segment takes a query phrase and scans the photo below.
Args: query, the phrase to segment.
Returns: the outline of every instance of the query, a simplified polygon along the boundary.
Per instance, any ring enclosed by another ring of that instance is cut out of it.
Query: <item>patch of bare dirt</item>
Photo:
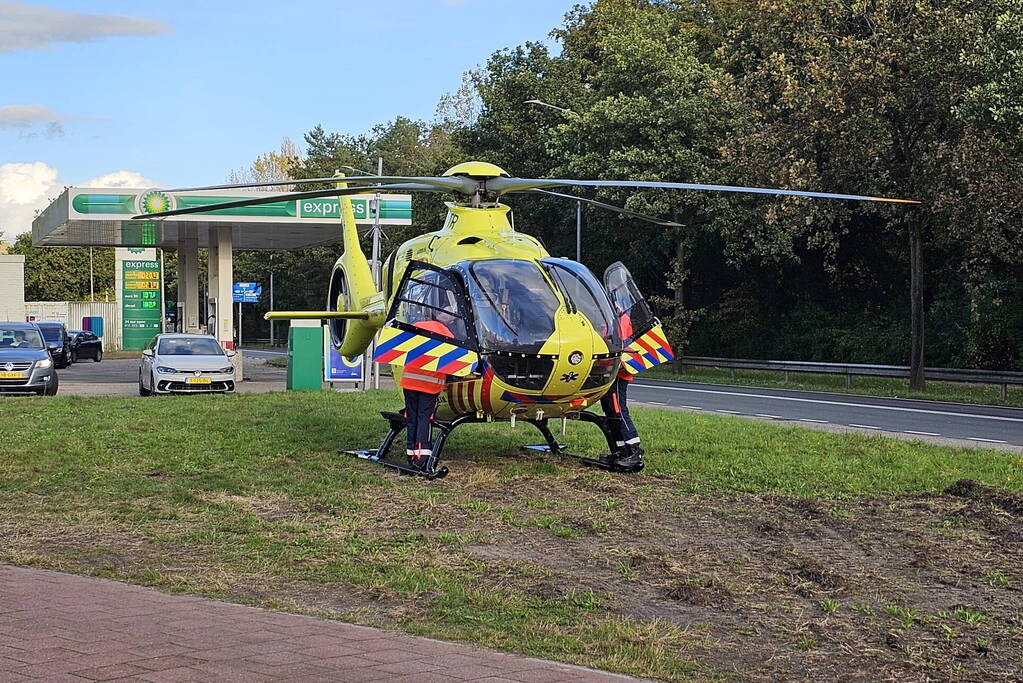
[[[671,480],[589,473],[501,479],[485,466],[467,463],[461,476],[428,485],[402,481],[384,496],[367,491],[367,513],[346,523],[340,510],[321,510],[279,497],[212,496],[209,501],[245,509],[268,524],[307,524],[309,538],[337,538],[337,554],[349,534],[356,534],[367,543],[365,560],[402,562],[467,575],[483,590],[516,591],[545,601],[590,591],[599,598],[599,613],[612,617],[672,623],[695,634],[687,656],[696,659],[704,678],[767,681],[812,680],[877,681],[1023,681],[1023,497],[964,480],[939,493],[836,502],[741,494],[704,497],[680,492]],[[265,569],[244,574],[201,550],[155,544],[143,534],[82,525],[74,533],[0,522],[0,551],[15,562],[19,556],[90,572],[99,564],[130,580],[156,568],[164,577],[181,576],[181,590],[214,590],[226,598],[389,625],[404,624],[429,610],[430,589],[410,598],[367,585],[295,580]],[[310,553],[294,566],[325,564],[333,558]]]

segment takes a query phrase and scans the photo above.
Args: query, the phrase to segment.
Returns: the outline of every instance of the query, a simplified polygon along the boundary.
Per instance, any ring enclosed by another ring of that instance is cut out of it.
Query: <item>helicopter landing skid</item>
[[[638,467],[624,468],[617,466],[612,458],[607,457],[598,459],[575,455],[567,452],[563,450],[563,444],[561,449],[555,451],[549,446],[545,444],[539,444],[535,445],[521,445],[520,449],[531,452],[552,453],[557,456],[577,461],[586,466],[591,467],[599,468],[609,472],[625,474],[637,473],[643,469],[643,465],[641,462]]]
[[[422,469],[411,466],[407,463],[391,460],[385,457],[378,456],[378,449],[363,449],[361,450],[346,450],[338,451],[339,454],[347,455],[361,459],[372,461],[396,470],[403,475],[414,476],[418,476],[428,480],[441,479],[445,477],[449,472],[448,467],[441,467],[438,469]]]

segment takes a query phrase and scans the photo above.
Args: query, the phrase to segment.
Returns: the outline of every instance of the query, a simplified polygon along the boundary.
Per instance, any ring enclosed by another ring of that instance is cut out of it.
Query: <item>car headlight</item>
[[[44,369],[49,368],[53,365],[52,360],[47,358],[47,359],[40,360],[36,362],[36,369]]]
[[[234,366],[228,366],[226,367],[221,369],[217,372],[228,374],[233,374],[234,370]]]
[[[172,374],[177,373],[177,370],[164,366],[158,366],[155,368],[158,373],[165,374]]]

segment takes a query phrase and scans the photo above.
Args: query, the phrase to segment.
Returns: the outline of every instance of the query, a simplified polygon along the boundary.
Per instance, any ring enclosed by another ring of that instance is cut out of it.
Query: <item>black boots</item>
[[[616,453],[613,460],[614,469],[622,472],[631,473],[638,472],[643,469],[644,464],[642,459],[643,451],[638,443],[634,444],[627,444],[624,448]]]

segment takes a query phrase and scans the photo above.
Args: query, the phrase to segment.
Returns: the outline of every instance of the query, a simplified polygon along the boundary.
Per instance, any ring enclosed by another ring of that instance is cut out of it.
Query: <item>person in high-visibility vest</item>
[[[406,456],[410,465],[421,469],[425,467],[432,456],[432,425],[440,394],[444,388],[446,375],[438,372],[421,369],[405,368],[402,373],[400,383],[405,401],[405,409],[407,440]],[[415,327],[447,337],[453,337],[451,330],[443,323],[437,320],[428,320],[412,323]]]
[[[640,445],[640,439],[628,409],[627,400],[628,387],[634,376],[622,365],[611,387],[601,399],[601,407],[606,416],[615,418],[614,423],[616,427],[616,451],[612,454],[611,463],[617,468],[624,470],[634,470],[643,464],[643,451]],[[623,312],[618,322],[620,339],[627,340],[633,333],[630,315]]]

